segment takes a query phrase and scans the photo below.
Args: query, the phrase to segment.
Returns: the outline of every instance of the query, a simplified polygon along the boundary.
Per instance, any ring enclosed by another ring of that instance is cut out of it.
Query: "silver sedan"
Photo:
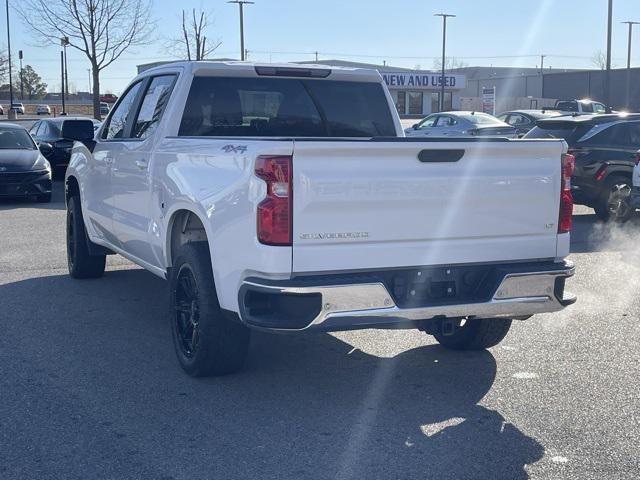
[[[448,112],[436,113],[428,116],[420,122],[404,130],[407,137],[419,137],[423,136],[436,137],[473,137],[477,136],[484,137],[496,137],[517,138],[517,130],[513,127],[488,114],[479,112],[463,111],[458,111],[454,112]]]

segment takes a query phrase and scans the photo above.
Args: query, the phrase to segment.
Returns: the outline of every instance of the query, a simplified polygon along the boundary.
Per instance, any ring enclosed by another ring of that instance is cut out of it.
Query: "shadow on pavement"
[[[512,479],[528,478],[523,465],[537,462],[545,449],[495,412],[478,404],[494,383],[497,363],[490,352],[454,353],[433,345],[412,349],[388,359],[369,355],[328,334],[297,335],[254,334],[246,371],[222,378],[192,379],[181,372],[174,357],[166,313],[167,283],[140,269],[110,271],[100,280],[76,281],[62,275],[22,280],[0,286],[1,317],[0,358],[3,374],[0,378],[0,478],[266,478],[361,479],[365,478]],[[378,331],[376,342],[395,332]]]

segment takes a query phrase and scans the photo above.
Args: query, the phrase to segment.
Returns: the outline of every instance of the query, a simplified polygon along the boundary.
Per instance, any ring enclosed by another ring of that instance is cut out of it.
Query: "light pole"
[[[447,18],[452,17],[456,17],[456,15],[450,14],[441,13],[433,15],[435,16],[442,17],[443,21],[443,31],[442,54],[442,66],[441,85],[441,89],[439,110],[440,112],[444,111],[445,80],[446,56],[446,30]]]
[[[628,47],[627,64],[626,87],[626,103],[627,109],[630,109],[630,73],[631,63],[632,41],[632,33],[634,25],[640,24],[640,22],[634,21],[626,21],[622,24],[628,24]]]
[[[607,107],[608,109],[611,108],[611,53],[612,45],[611,47],[612,37],[612,20],[613,4],[613,0],[608,0],[608,15],[607,38],[606,70],[605,77],[605,91]]]
[[[9,74],[9,81],[10,101],[10,105],[8,113],[8,119],[15,119],[15,112],[13,109],[13,94],[12,75],[11,56],[10,33],[9,10],[9,4],[8,0],[4,3],[6,4],[7,33],[8,58],[8,62],[9,66],[8,68]]]
[[[240,38],[241,46],[240,44],[241,57],[241,61],[245,60],[244,36],[243,13],[243,6],[246,4],[254,4],[254,1],[246,0],[230,0],[226,3],[235,3],[239,5],[240,29]]]
[[[67,54],[67,47],[69,44],[69,38],[65,36],[61,38],[61,44],[63,48],[64,58],[64,80],[65,86],[64,90],[68,98],[69,92],[68,81],[68,77]]]
[[[18,55],[19,53],[20,69],[20,84],[21,100],[24,100],[23,76],[23,51],[19,49]]]

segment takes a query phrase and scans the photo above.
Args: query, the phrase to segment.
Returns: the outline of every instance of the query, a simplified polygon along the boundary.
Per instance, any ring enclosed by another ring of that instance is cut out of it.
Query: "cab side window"
[[[169,99],[176,76],[174,75],[161,75],[153,78],[146,91],[133,127],[133,138],[144,139],[151,135],[157,127]]]
[[[133,107],[142,83],[141,80],[129,88],[129,89],[122,98],[111,115],[106,126],[102,132],[102,138],[108,140],[113,140],[125,138],[128,119]]]

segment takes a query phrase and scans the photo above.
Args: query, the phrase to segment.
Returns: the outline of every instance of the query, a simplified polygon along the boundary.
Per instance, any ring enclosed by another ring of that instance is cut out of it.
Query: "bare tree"
[[[467,67],[468,65],[467,63],[454,57],[445,57],[445,69],[448,70]],[[442,59],[435,59],[433,63],[433,70],[442,70]]]
[[[208,58],[221,44],[220,39],[213,41],[206,36],[206,32],[213,24],[213,13],[199,9],[198,11],[194,8],[189,16],[185,10],[182,11],[181,36],[169,40],[169,46],[174,50],[175,54],[188,60],[202,60]]]
[[[598,68],[602,70],[606,69],[606,55],[602,50],[598,50],[592,55],[591,59],[591,63]]]
[[[93,110],[95,118],[100,118],[100,72],[119,58],[128,48],[148,43],[155,24],[150,15],[151,9],[150,0],[22,0],[21,8],[17,11],[37,39],[52,44],[59,44],[62,37],[68,37],[68,45],[84,53],[88,58],[92,68],[93,98]]]

